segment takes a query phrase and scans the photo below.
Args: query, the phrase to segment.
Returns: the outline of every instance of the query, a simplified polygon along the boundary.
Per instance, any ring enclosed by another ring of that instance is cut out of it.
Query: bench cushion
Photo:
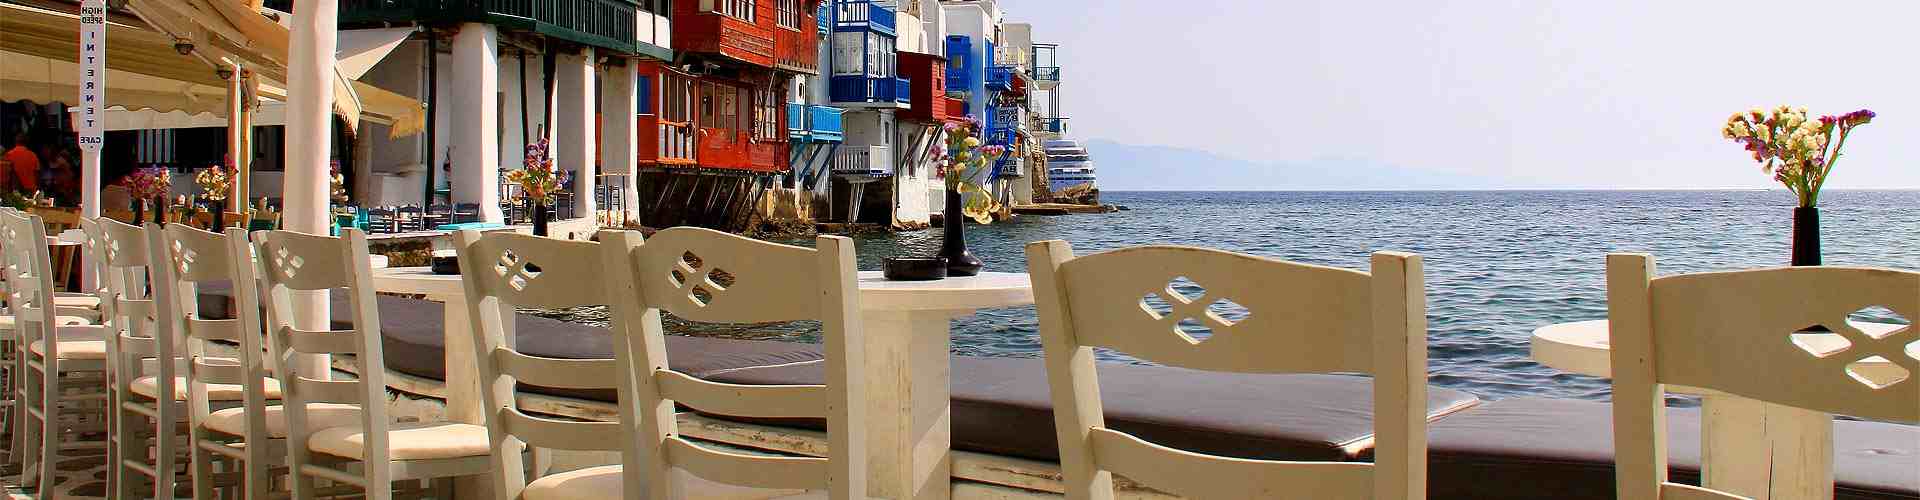
[[[1204,453],[1255,459],[1334,461],[1350,459],[1372,444],[1371,378],[1319,374],[1253,375],[1207,372],[1174,368],[1103,363],[1099,366],[1101,390],[1108,426],[1159,444]],[[1045,369],[1040,359],[953,357],[952,361],[953,447],[959,450],[1051,461],[1059,459]],[[820,384],[824,379],[822,363],[740,370],[707,376],[710,380],[746,384]],[[1428,395],[1431,419],[1477,404],[1477,398],[1463,392],[1431,387]],[[744,419],[714,415],[719,418],[819,429],[823,421]]]
[[[1614,461],[1611,406],[1606,403],[1575,400],[1522,398],[1490,402],[1433,423],[1430,427],[1429,498],[1440,499],[1614,499]],[[1920,499],[1920,427],[1872,422],[1837,420],[1834,427],[1836,499]],[[1668,421],[1670,481],[1696,485],[1700,483],[1700,412],[1695,408],[1671,408]]]

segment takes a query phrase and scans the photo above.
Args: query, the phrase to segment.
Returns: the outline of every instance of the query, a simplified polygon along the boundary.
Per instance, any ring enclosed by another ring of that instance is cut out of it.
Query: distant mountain
[[[1422,190],[1516,188],[1515,182],[1466,175],[1427,171],[1361,161],[1327,160],[1264,163],[1225,157],[1208,151],[1178,147],[1126,144],[1094,138],[1083,142],[1097,166],[1098,186],[1107,191],[1152,190]]]

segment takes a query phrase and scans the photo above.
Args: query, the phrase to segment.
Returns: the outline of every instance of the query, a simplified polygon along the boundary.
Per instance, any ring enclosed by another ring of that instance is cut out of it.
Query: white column
[[[452,82],[446,97],[439,100],[449,109],[451,158],[453,165],[453,196],[456,203],[478,203],[481,221],[501,223],[504,219],[499,207],[498,179],[499,151],[497,132],[498,124],[498,73],[497,32],[492,25],[466,22],[452,40]]]
[[[563,54],[558,57],[555,78],[557,106],[554,121],[556,164],[560,169],[574,171],[574,204],[576,217],[594,217],[597,204],[594,196],[596,181],[596,113],[599,109],[596,99],[595,84],[597,79],[594,49],[590,47],[581,50],[581,54]]]
[[[622,206],[626,212],[626,217],[611,216],[609,222],[617,224],[628,218],[637,217],[637,159],[638,145],[635,127],[635,118],[639,110],[638,97],[638,63],[629,59],[624,65],[609,68],[602,81],[607,83],[601,104],[602,122],[605,128],[601,135],[602,145],[606,149],[602,153],[603,167],[608,173],[624,175],[622,190]]]
[[[245,196],[240,193],[240,184],[237,178],[237,170],[242,161],[242,157],[248,153],[243,148],[245,138],[243,116],[245,105],[243,99],[246,94],[242,88],[243,74],[238,64],[229,64],[227,68],[231,73],[228,79],[228,131],[227,166],[236,169],[228,174],[235,177],[230,179],[230,187],[227,199],[230,211],[245,203]]]
[[[327,234],[329,227],[329,159],[333,100],[332,71],[337,42],[337,0],[311,0],[301,4],[299,13],[292,18],[288,71],[283,221],[285,229],[312,234]],[[329,328],[329,305],[326,292],[298,294],[295,310],[295,326],[302,329],[325,330]],[[302,358],[299,371],[323,378],[327,372],[327,355]]]

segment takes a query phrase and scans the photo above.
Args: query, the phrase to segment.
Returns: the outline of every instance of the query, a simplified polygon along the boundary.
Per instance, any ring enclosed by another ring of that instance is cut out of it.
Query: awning
[[[106,104],[131,110],[226,116],[226,82],[216,74],[213,63],[200,55],[209,53],[245,62],[264,78],[258,95],[266,99],[284,100],[285,57],[288,29],[258,14],[234,16],[243,22],[226,24],[225,10],[246,8],[231,0],[141,0],[150,17],[173,16],[169,22],[197,26],[190,39],[196,46],[194,55],[180,55],[174,48],[175,36],[122,21],[109,23]],[[0,2],[0,56],[4,56],[4,69],[0,71],[0,101],[68,102],[78,96],[78,19],[73,13]],[[424,130],[425,114],[421,101],[354,80],[406,38],[409,28],[341,32],[341,56],[349,59],[336,65],[335,109],[351,126],[361,119],[391,126],[390,136],[406,136]],[[222,17],[209,16],[197,9],[203,6],[221,13]],[[185,16],[174,9],[192,9],[195,15]],[[242,43],[231,42],[226,36],[242,38]]]

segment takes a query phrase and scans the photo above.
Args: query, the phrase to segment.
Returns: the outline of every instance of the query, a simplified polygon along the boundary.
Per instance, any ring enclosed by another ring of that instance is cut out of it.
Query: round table
[[[873,498],[918,499],[947,499],[951,493],[951,397],[950,326],[953,320],[982,309],[1028,305],[1034,302],[1030,279],[1026,273],[984,273],[971,277],[953,277],[932,281],[889,281],[879,271],[862,271],[858,277],[866,361],[859,374],[865,378],[867,394],[869,493]]]
[[[1803,497],[1805,492],[1825,489],[1831,481],[1830,456],[1831,450],[1812,445],[1831,440],[1831,414],[1762,402],[1700,388],[1668,386],[1673,392],[1699,395],[1702,402],[1702,450],[1703,484],[1708,487],[1757,499]],[[1531,337],[1531,357],[1541,364],[1569,372],[1608,378],[1611,373],[1609,321],[1593,320],[1548,325],[1535,330]],[[1817,352],[1834,352],[1845,346],[1845,340],[1836,334],[1799,336],[1802,346]],[[1898,329],[1904,325],[1848,321],[1849,325],[1875,336]],[[1862,366],[1864,370],[1898,369],[1897,365],[1885,361]]]
[[[867,382],[870,495],[879,498],[947,498],[950,493],[951,463],[950,322],[981,309],[1033,304],[1033,291],[1025,273],[991,273],[932,281],[889,281],[879,271],[862,271],[857,277],[867,360],[858,373]],[[446,415],[452,422],[483,423],[466,300],[460,276],[434,274],[429,267],[400,267],[374,270],[375,289],[382,292],[416,294],[445,303]]]

